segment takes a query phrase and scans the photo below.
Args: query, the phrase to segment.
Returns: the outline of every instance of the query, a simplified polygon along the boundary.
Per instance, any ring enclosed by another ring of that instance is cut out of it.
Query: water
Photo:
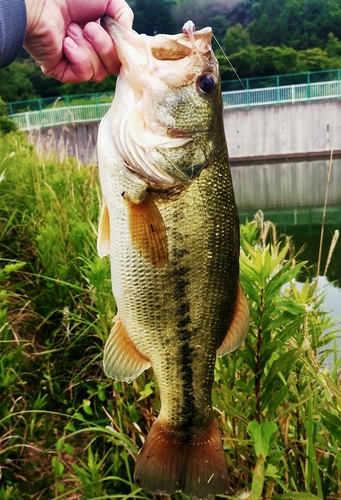
[[[289,163],[287,169],[282,165],[282,171],[283,175],[279,176],[276,168],[267,168],[264,175],[264,166],[258,165],[247,166],[240,168],[232,168],[232,174],[241,222],[253,219],[254,215],[258,210],[262,210],[264,214],[264,220],[269,220],[275,223],[278,235],[285,234],[293,237],[296,252],[303,247],[305,248],[298,258],[309,262],[298,279],[302,284],[307,278],[311,281],[316,279],[323,211],[323,207],[315,205],[314,195],[317,191],[313,187],[313,177],[320,191],[326,188],[326,175],[327,163],[313,166],[319,170],[312,175],[311,162],[305,162],[305,168],[301,161],[295,170],[295,164]],[[326,214],[318,285],[319,291],[325,292],[324,308],[336,322],[336,328],[341,330],[341,235],[336,245],[325,276],[324,272],[328,254],[335,230],[341,231],[341,184],[333,182],[330,189],[333,194],[333,205],[328,207]],[[334,165],[334,174],[339,175],[341,168],[341,162]],[[341,334],[339,334],[337,352],[341,357]],[[329,356],[327,362],[330,367],[334,361],[333,356]],[[302,204],[302,193],[304,193],[304,204]],[[307,176],[303,175],[306,167]],[[302,175],[297,175],[298,170]]]
[[[298,257],[300,261],[309,261],[298,278],[298,286],[302,285],[307,279],[311,282],[316,281],[321,228],[322,213],[322,209],[318,210],[320,214],[320,223],[317,223],[318,219],[316,215],[316,206],[302,210],[292,209],[264,211],[264,220],[270,220],[276,224],[277,235],[284,234],[292,236],[296,252],[302,248],[304,248]],[[341,236],[334,249],[325,277],[324,272],[331,243],[335,229],[341,230],[341,209],[340,214],[339,222],[329,224],[325,227],[323,240],[320,273],[318,281],[318,291],[323,293],[325,297],[323,307],[324,311],[328,312],[331,317],[336,324],[334,328],[341,331]],[[242,223],[247,219],[252,221],[255,211],[249,210],[247,212],[240,210],[240,218]],[[335,355],[329,355],[326,359],[325,363],[331,370],[335,360]],[[341,356],[341,332],[338,336],[336,347],[337,352],[336,354],[337,358]],[[282,225],[285,219],[302,223],[295,225],[293,223]],[[333,206],[328,214],[330,219],[335,215]],[[323,349],[332,349],[335,345],[326,345]],[[311,220],[315,220],[315,224],[311,224]],[[305,216],[307,221],[303,223]]]
[[[329,313],[336,323],[335,329],[341,330],[341,243],[340,236],[332,255],[325,277],[325,267],[331,243],[335,229],[341,230],[341,217],[338,224],[334,225],[327,225],[324,230],[320,271],[318,281],[318,291],[325,293],[324,306],[324,310]],[[316,279],[317,271],[317,265],[320,242],[321,225],[318,232],[308,235],[295,232],[293,233],[295,244],[297,249],[307,245],[302,253],[302,260],[308,260],[308,269],[298,278],[302,281],[308,278],[312,280]],[[337,350],[341,356],[341,334],[339,334],[337,344]],[[334,361],[334,356],[329,356],[326,361],[330,368]],[[332,346],[324,346],[329,348]]]

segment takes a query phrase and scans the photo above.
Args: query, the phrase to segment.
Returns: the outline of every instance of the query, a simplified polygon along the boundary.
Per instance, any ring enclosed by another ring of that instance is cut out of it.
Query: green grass
[[[80,167],[72,159],[62,164],[38,158],[21,133],[15,132],[0,137],[0,376],[0,499],[146,499],[154,497],[134,485],[132,480],[134,460],[160,405],[152,373],[150,369],[130,385],[111,381],[105,377],[102,368],[103,346],[110,330],[116,307],[111,292],[109,261],[96,256],[96,231],[101,197],[95,167]],[[242,226],[241,280],[250,304],[251,314],[250,331],[243,348],[217,361],[213,399],[223,436],[224,447],[231,477],[230,498],[235,497],[241,489],[249,499],[339,499],[341,495],[341,395],[339,387],[340,360],[328,371],[315,354],[335,336],[331,319],[322,310],[322,297],[316,297],[314,285],[307,282],[300,291],[295,285],[295,279],[304,265],[292,250],[292,242],[284,237],[278,239],[271,224],[259,219]],[[174,498],[184,499],[184,495],[178,494]]]

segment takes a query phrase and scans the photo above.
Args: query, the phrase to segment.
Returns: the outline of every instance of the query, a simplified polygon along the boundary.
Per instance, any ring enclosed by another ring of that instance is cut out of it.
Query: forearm
[[[15,60],[21,50],[24,40],[26,32],[27,18],[26,11],[25,0],[0,0],[0,68],[5,67]]]

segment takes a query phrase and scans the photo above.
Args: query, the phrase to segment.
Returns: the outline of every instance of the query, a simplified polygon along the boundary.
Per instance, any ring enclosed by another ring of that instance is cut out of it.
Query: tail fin
[[[212,419],[212,422],[189,442],[178,439],[176,435],[169,431],[166,426],[157,421],[153,425],[148,435],[136,462],[134,478],[139,486],[156,494],[166,494],[170,495],[180,490],[189,496],[202,499],[212,495],[225,493],[228,488],[228,474],[226,461],[222,447],[221,437],[216,421]]]

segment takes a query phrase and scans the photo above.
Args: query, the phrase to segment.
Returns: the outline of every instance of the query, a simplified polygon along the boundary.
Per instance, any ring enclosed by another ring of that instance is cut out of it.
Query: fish
[[[98,164],[103,203],[99,221],[97,248],[100,256],[110,255],[112,288],[117,307],[114,325],[104,347],[104,370],[108,377],[129,383],[152,366],[160,396],[161,408],[144,442],[135,464],[134,481],[142,488],[156,494],[171,494],[180,491],[194,498],[204,498],[228,491],[229,475],[220,432],[212,405],[212,388],[216,358],[236,349],[244,341],[249,325],[249,305],[239,282],[239,220],[233,189],[223,122],[223,108],[218,64],[211,46],[212,32],[210,27],[196,31],[192,22],[186,23],[181,34],[148,36],[123,27],[106,15],[101,22],[114,40],[121,67],[111,108],[100,123],[98,135]]]

